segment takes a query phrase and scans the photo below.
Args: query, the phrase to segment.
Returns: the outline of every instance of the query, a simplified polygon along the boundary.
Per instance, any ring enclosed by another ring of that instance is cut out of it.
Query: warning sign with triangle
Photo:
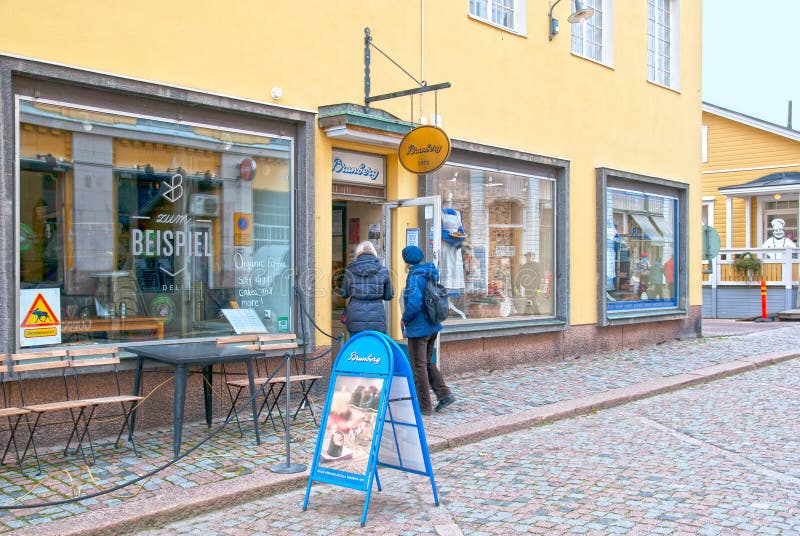
[[[58,326],[59,322],[57,317],[53,312],[47,301],[40,292],[36,297],[27,313],[24,317],[20,327],[24,328],[45,327]]]

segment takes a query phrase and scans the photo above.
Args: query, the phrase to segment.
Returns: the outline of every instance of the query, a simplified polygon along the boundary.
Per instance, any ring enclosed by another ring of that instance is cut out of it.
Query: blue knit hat
[[[413,245],[405,247],[402,251],[402,257],[404,261],[408,264],[413,265],[420,263],[424,259],[424,255],[422,251],[419,247]]]

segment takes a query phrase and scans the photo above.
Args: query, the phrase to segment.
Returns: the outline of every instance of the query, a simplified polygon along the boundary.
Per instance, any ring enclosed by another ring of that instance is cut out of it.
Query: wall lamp
[[[567,20],[571,23],[578,23],[583,22],[591,18],[595,12],[594,8],[590,7],[584,7],[582,0],[574,0],[574,10]],[[553,9],[559,4],[561,0],[555,0],[557,1],[550,6],[549,17],[550,26],[549,40],[552,41],[555,35],[558,34],[558,28],[559,24],[557,19],[553,17]]]

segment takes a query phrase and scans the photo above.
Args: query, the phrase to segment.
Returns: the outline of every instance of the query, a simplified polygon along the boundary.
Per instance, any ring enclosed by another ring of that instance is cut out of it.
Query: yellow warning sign
[[[52,337],[57,335],[57,331],[55,327],[46,327],[44,328],[27,329],[23,330],[24,336],[26,338]]]
[[[57,317],[53,312],[50,306],[41,293],[39,293],[33,302],[28,312],[25,316],[21,324],[21,328],[41,328],[45,327],[58,326],[59,322]]]

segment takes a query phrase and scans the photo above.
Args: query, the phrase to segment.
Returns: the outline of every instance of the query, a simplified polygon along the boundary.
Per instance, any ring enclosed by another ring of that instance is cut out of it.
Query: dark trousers
[[[438,368],[432,361],[432,356],[438,332],[429,336],[413,338],[408,338],[409,355],[412,367],[416,391],[421,411],[430,411],[432,407],[430,392],[431,388],[439,400],[451,394]]]

